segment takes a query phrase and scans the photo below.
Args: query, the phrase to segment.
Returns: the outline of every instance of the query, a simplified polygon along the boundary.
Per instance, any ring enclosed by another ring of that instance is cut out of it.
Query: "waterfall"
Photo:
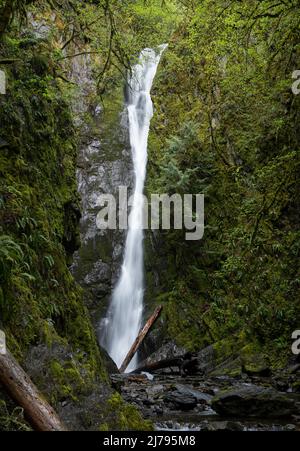
[[[104,326],[104,338],[101,344],[105,347],[119,368],[122,363],[141,328],[143,309],[144,281],[143,254],[143,204],[142,197],[146,175],[147,157],[147,146],[150,123],[153,113],[153,106],[150,94],[152,85],[162,53],[167,45],[161,45],[157,50],[145,49],[141,52],[138,63],[132,69],[128,82],[129,91],[128,100],[129,135],[135,176],[135,185],[132,206],[129,218],[124,257],[119,280],[113,292],[108,314]],[[127,370],[134,369],[137,363],[136,355]]]

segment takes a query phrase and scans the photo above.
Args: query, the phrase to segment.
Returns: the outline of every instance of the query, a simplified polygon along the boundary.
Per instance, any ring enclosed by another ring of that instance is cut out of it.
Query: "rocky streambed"
[[[152,420],[157,430],[195,430],[206,431],[229,430],[239,431],[246,430],[300,430],[300,397],[284,392],[280,392],[269,386],[270,381],[236,380],[226,376],[212,378],[188,377],[157,375],[150,381],[147,375],[113,375],[112,380],[114,385],[120,392],[125,400],[134,405],[140,410],[144,417]]]
[[[203,371],[203,356],[209,355],[208,349],[199,353],[202,360],[202,367],[194,365],[187,366],[187,361],[193,362],[196,357],[183,358],[183,363],[170,367],[157,370],[151,374],[144,372],[125,374],[113,374],[111,377],[114,388],[118,390],[126,401],[136,406],[146,419],[151,419],[156,430],[182,430],[217,431],[221,430],[236,431],[300,431],[300,395],[295,388],[300,375],[300,364],[294,364],[279,373],[264,370],[260,373],[247,374],[245,370],[234,377],[224,374],[214,375],[215,370]]]

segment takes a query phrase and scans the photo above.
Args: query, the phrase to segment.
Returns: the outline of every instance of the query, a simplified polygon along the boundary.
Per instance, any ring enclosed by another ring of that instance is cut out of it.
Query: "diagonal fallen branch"
[[[156,308],[154,312],[148,320],[143,328],[140,332],[129,351],[122,364],[119,369],[120,373],[126,372],[125,371],[129,364],[141,345],[151,328],[159,317],[162,310],[162,306],[161,305]]]

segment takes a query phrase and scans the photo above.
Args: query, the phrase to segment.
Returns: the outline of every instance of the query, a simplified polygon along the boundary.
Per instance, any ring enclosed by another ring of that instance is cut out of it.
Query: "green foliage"
[[[158,163],[160,167],[160,178],[155,182],[156,186],[162,192],[167,192],[171,194],[176,193],[189,193],[194,180],[197,176],[198,168],[196,166],[197,155],[200,145],[197,132],[197,125],[192,122],[187,122],[180,128],[178,136],[173,137],[167,141],[167,145],[166,152]]]
[[[0,238],[0,279],[1,283],[5,282],[8,278],[13,267],[19,264],[23,256],[23,253],[21,248],[11,237],[3,234]]]
[[[299,4],[295,2],[250,1],[225,3],[206,0],[200,3],[187,4],[186,17],[173,36],[163,61],[156,86],[156,111],[150,139],[149,177],[148,188],[150,192],[179,191],[180,183],[192,193],[205,192],[205,237],[199,244],[183,242],[183,234],[173,232],[163,233],[158,241],[163,248],[160,258],[167,266],[162,274],[160,290],[169,294],[167,308],[171,310],[169,334],[191,347],[188,329],[195,327],[198,331],[192,340],[198,346],[203,340],[213,342],[234,334],[244,333],[249,341],[255,340],[282,363],[289,356],[290,336],[299,322],[300,314],[298,298],[299,284],[299,220],[297,213],[299,206],[299,96],[294,96],[291,90],[292,72],[296,69],[299,58]],[[185,144],[185,136],[189,137],[189,128],[181,124],[193,124],[197,134],[194,142]],[[163,258],[167,253],[175,256],[172,260]],[[187,290],[183,303],[182,286]],[[148,258],[155,258],[148,248]],[[181,307],[176,310],[176,301]]]
[[[24,413],[22,407],[17,407],[12,409],[8,409],[6,402],[4,400],[0,400],[0,431],[32,431],[31,427],[28,425],[24,419]]]
[[[194,293],[183,280],[175,284],[171,293],[168,293],[164,308],[164,313],[168,336],[175,337],[178,344],[183,346],[190,351],[194,351],[206,346],[210,343],[211,335],[212,332],[205,321],[205,304],[201,300],[201,296]]]

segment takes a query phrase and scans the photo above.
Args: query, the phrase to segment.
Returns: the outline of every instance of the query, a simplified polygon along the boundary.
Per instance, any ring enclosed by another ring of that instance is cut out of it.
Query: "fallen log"
[[[123,362],[119,369],[120,373],[126,372],[125,371],[129,364],[141,345],[151,328],[159,317],[162,310],[162,306],[161,305],[156,308],[154,312],[148,320],[143,328],[142,328],[133,344]]]
[[[186,352],[186,353],[176,356],[165,359],[157,360],[154,361],[149,359],[144,360],[132,373],[149,372],[149,373],[154,372],[161,369],[174,367],[178,367],[180,374],[198,374],[198,360],[196,355],[190,352]]]
[[[24,410],[25,417],[26,417],[34,429],[38,431],[67,431],[54,410],[43,397],[38,390],[29,377],[10,353],[7,350],[5,354],[0,354],[0,382],[10,395]]]
[[[146,361],[142,363],[139,367],[135,369],[132,373],[148,372],[150,373],[160,369],[168,368],[173,367],[177,367],[180,369],[185,359],[185,356],[180,356],[169,359],[163,359],[158,361],[147,363]]]

